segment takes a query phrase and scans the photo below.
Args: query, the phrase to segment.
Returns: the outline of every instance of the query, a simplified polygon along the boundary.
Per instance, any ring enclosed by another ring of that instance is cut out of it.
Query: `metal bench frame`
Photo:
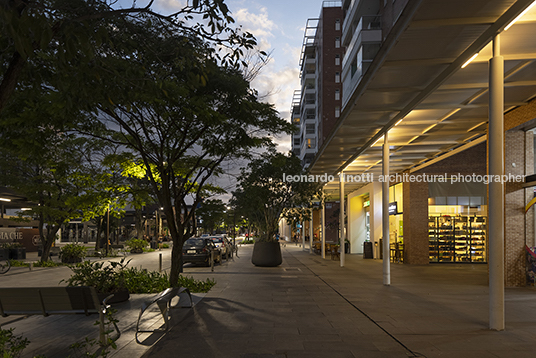
[[[94,287],[82,286],[70,286],[68,287],[22,287],[0,288],[0,314],[4,317],[12,315],[44,315],[42,316],[73,314],[99,314],[99,340],[102,346],[107,344],[104,319],[107,311],[110,307],[106,302],[113,297],[113,294],[107,297],[101,302]],[[117,334],[111,341],[117,340],[121,334],[115,322],[112,322]]]
[[[161,292],[149,300],[145,301],[142,306],[138,318],[136,326],[136,332],[135,337],[137,343],[141,343],[138,339],[138,333],[143,333],[166,332],[169,330],[169,322],[170,314],[171,302],[173,298],[178,296],[182,293],[186,293],[188,295],[190,302],[189,308],[193,307],[193,302],[191,294],[188,288],[182,287],[172,287],[174,288],[169,288]],[[140,330],[139,327],[143,313],[153,304],[155,304],[155,302],[158,307],[163,318],[164,322],[164,329],[144,330]]]

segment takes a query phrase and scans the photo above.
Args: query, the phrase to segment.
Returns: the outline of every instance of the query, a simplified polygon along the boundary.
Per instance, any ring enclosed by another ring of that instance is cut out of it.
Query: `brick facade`
[[[404,233],[405,259],[408,264],[429,264],[429,258],[428,213],[428,183],[404,183],[403,188],[403,194],[404,206],[403,211]],[[415,175],[422,174],[469,174],[486,175],[487,151],[486,144],[482,143],[427,167],[414,173]]]

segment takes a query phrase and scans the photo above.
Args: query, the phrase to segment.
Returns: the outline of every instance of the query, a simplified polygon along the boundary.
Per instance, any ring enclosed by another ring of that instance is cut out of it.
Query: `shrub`
[[[94,286],[98,293],[113,293],[121,290],[125,288],[125,284],[124,271],[130,260],[126,264],[124,258],[118,262],[111,261],[107,263],[103,262],[94,262],[86,261],[70,267],[73,273],[68,280],[62,280],[59,282],[67,282],[68,286]]]
[[[60,253],[61,261],[64,263],[77,263],[82,261],[86,256],[87,249],[84,246],[76,244],[67,244],[61,248]]]
[[[131,252],[139,252],[139,253],[143,252],[143,250],[148,244],[146,240],[142,239],[133,238],[125,242],[125,246],[129,248]]]
[[[24,338],[21,336],[17,336],[13,334],[13,328],[8,329],[0,329],[0,356],[8,358],[16,358],[21,356],[23,351],[28,345],[30,343],[28,339]]]
[[[41,261],[33,262],[33,266],[36,267],[52,267],[63,266],[63,264],[62,263],[58,263],[51,260],[47,261]]]
[[[29,265],[29,263],[19,260],[10,260],[10,263],[12,267],[28,267]]]

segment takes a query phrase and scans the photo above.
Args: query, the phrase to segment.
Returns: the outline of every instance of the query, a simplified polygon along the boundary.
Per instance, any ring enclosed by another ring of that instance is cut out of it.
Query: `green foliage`
[[[28,267],[29,265],[29,263],[23,261],[17,260],[10,260],[10,263],[12,267]]]
[[[63,266],[63,264],[61,263],[55,262],[51,260],[47,260],[49,261],[41,261],[33,262],[33,266],[36,267],[54,267]]]
[[[170,246],[170,245],[166,243],[163,243],[162,246],[162,248],[166,249],[171,247]]]
[[[200,280],[197,280],[192,277],[188,277],[186,276],[180,275],[178,281],[178,286],[182,287],[186,287],[193,293],[201,292],[206,293],[216,284],[215,280],[208,278],[204,281]]]
[[[94,287],[100,293],[113,293],[125,288],[125,270],[130,260],[125,263],[124,257],[120,262],[110,261],[108,263],[102,262],[95,262],[85,261],[76,265],[69,266],[73,272],[73,273],[69,279],[59,281],[62,282],[67,282],[67,286],[89,286]]]
[[[165,273],[160,273],[155,271],[151,272],[142,269],[134,268],[128,268],[124,273],[125,281],[125,285],[129,290],[130,293],[158,293],[170,287],[169,278]]]
[[[261,237],[257,240],[272,241],[278,229],[278,224],[282,215],[300,210],[306,210],[311,207],[313,198],[319,195],[322,183],[308,182],[293,182],[283,181],[284,176],[291,176],[304,174],[299,158],[291,153],[285,155],[272,150],[265,153],[258,159],[252,160],[248,165],[247,169],[243,169],[239,181],[239,189],[233,193],[232,205],[240,212],[245,214],[248,218],[261,232]]]
[[[148,242],[146,240],[142,239],[133,238],[125,242],[125,246],[129,249],[131,250],[142,251],[148,246]]]
[[[72,244],[67,244],[60,248],[60,256],[63,262],[75,262],[81,260],[85,258],[87,253],[87,249],[85,246],[74,243]]]
[[[200,208],[196,211],[197,217],[203,220],[201,226],[205,232],[211,234],[223,221],[226,209],[225,205],[222,200],[218,199],[209,199],[203,201]]]
[[[103,347],[100,341],[94,338],[91,339],[86,337],[84,341],[75,343],[68,347],[74,352],[74,356],[71,355],[67,358],[82,357],[89,357],[93,358],[102,357],[108,357],[110,352],[110,348],[117,349],[117,346],[114,340],[108,335],[114,331],[110,326],[118,323],[119,321],[113,315],[118,311],[112,308],[108,308],[105,314],[106,320],[105,324],[109,327],[105,332],[106,336],[106,342]],[[94,325],[99,325],[100,321],[96,321]]]
[[[28,345],[30,343],[28,339],[24,338],[21,336],[17,336],[13,334],[14,328],[8,329],[0,329],[0,357],[5,358],[16,358],[21,357],[23,351]]]

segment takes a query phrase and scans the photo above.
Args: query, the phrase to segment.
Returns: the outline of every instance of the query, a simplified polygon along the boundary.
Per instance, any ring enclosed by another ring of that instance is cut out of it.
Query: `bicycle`
[[[10,270],[11,266],[10,260],[8,259],[1,259],[0,262],[0,274],[4,274],[8,272]]]

